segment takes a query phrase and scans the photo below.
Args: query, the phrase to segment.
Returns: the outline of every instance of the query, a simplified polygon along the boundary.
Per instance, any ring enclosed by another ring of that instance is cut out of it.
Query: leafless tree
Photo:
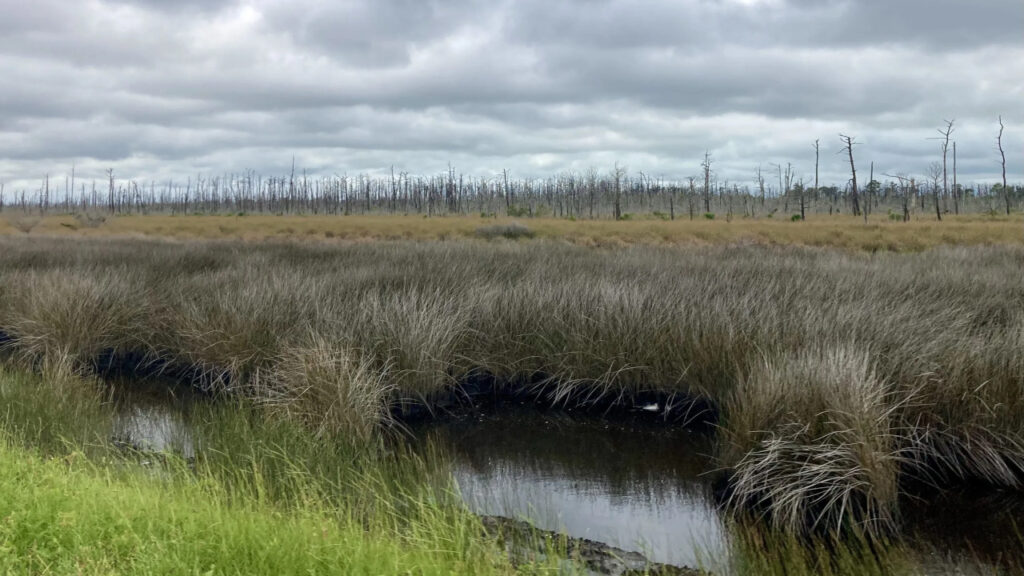
[[[815,174],[814,195],[816,199],[818,195],[819,183],[819,164],[820,148],[819,141],[817,138],[814,143],[815,155]]]
[[[853,148],[856,144],[853,137],[843,134],[839,134],[840,138],[844,145],[841,151],[845,151],[848,155],[852,175],[851,182],[852,186],[851,191],[851,197],[852,209],[854,216],[860,215],[860,211],[859,198],[854,160],[853,152]]]
[[[760,196],[760,200],[762,211],[765,206],[765,190],[764,179],[761,168],[759,165],[756,171],[756,176],[759,188]]]
[[[940,135],[942,154],[942,166],[943,194],[944,198],[948,197],[949,193],[947,173],[947,155],[950,143],[950,137],[954,130],[954,120],[944,120],[946,126],[937,130]],[[959,213],[959,207],[956,198],[954,198],[954,212]]]
[[[704,187],[703,191],[704,197],[704,205],[705,213],[711,213],[710,200],[711,193],[710,190],[711,164],[712,164],[710,153],[706,151],[704,159],[701,166],[702,166],[704,175]]]
[[[955,208],[958,215],[959,213],[959,203],[961,203],[961,195],[959,195],[959,188],[956,184],[956,140],[953,140],[953,208]]]
[[[1006,165],[1005,154],[1001,143],[1004,127],[1001,117],[999,115],[999,132],[997,138],[997,145],[1001,158],[1002,180],[1002,184],[1005,201],[1006,214],[1010,215],[1010,192],[1006,180]]]
[[[688,199],[689,217],[691,221],[694,220],[695,207],[694,204],[696,192],[695,189],[695,177],[691,176],[688,179],[688,193],[687,195]]]
[[[613,173],[614,181],[614,190],[615,194],[614,209],[614,220],[621,220],[622,216],[621,205],[621,186],[622,180],[626,173],[626,167],[620,167],[616,162]]]
[[[935,209],[937,220],[941,221],[942,219],[939,200],[939,188],[938,183],[939,179],[943,177],[944,167],[937,162],[932,162],[929,166],[929,175],[932,181],[932,189]]]
[[[884,174],[888,177],[897,179],[900,183],[901,195],[902,218],[904,222],[910,222],[910,211],[911,199],[914,195],[916,191],[916,187],[914,179],[903,174],[898,174],[894,175]]]

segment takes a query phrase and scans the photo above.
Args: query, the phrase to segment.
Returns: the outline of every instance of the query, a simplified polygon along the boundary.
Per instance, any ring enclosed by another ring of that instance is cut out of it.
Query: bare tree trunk
[[[711,213],[710,202],[710,174],[711,160],[709,152],[706,151],[704,160],[702,166],[704,173],[704,187],[703,191],[704,197],[704,205],[705,213]]]
[[[510,216],[511,204],[511,198],[509,186],[508,175],[508,170],[503,168],[504,190],[505,199],[506,207],[506,216]]]
[[[999,118],[999,132],[997,138],[997,143],[1001,158],[1002,178],[1002,183],[1006,207],[1006,214],[1009,215],[1011,211],[1010,208],[1010,193],[1006,181],[1006,167],[1005,154],[1001,142],[1004,126],[1000,115]]]
[[[621,180],[625,173],[625,168],[620,167],[616,163],[614,173],[615,198],[614,205],[614,220],[621,220],[622,216],[621,207]]]
[[[695,211],[694,201],[695,197],[695,192],[694,177],[689,177],[688,181],[689,187],[687,198],[688,196],[689,219],[694,221]]]
[[[943,193],[944,197],[948,197],[949,192],[948,188],[947,171],[947,153],[950,140],[950,136],[953,131],[953,127],[955,120],[947,120],[945,130],[940,129],[939,132],[943,137],[942,149],[943,155]],[[958,205],[956,200],[954,197],[954,212],[958,214]]]
[[[855,144],[854,138],[840,133],[840,138],[848,155],[851,168],[852,179],[851,198],[852,208],[854,216],[860,215],[860,210],[858,192],[854,159],[852,151]]]
[[[955,213],[959,215],[960,195],[957,180],[957,164],[956,143],[954,140],[953,145],[953,192]]]
[[[941,215],[939,199],[939,181],[943,174],[943,167],[937,162],[932,162],[929,167],[929,176],[931,179],[931,185],[934,204],[936,216],[938,221],[941,221]]]
[[[875,190],[873,174],[873,160],[870,164],[869,179],[869,183],[867,191],[866,204],[865,219],[865,223],[867,216],[867,209],[871,208],[873,196],[874,194],[874,201],[877,207],[877,194]]]
[[[820,140],[816,139],[814,144],[815,154],[815,174],[814,195],[816,199],[818,195],[819,181],[819,164],[820,148],[819,141]]]

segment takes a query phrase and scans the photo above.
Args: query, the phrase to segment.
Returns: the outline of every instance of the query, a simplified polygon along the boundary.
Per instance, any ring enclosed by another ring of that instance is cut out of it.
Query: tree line
[[[45,176],[36,191],[7,194],[0,182],[0,209],[39,213],[174,214],[256,213],[261,214],[414,214],[429,216],[479,213],[483,216],[550,217],[577,219],[628,219],[641,214],[665,219],[774,216],[778,212],[791,219],[806,219],[808,215],[846,213],[866,218],[871,214],[886,211],[891,219],[910,220],[913,215],[932,211],[940,221],[945,214],[1016,211],[1024,205],[1024,185],[1007,185],[1002,121],[1000,117],[997,141],[1002,179],[999,183],[967,186],[958,180],[954,121],[947,121],[939,131],[941,159],[932,163],[924,176],[899,173],[877,175],[871,162],[866,186],[859,185],[855,150],[858,144],[853,136],[840,133],[841,151],[850,167],[850,179],[842,185],[819,185],[820,139],[813,143],[815,161],[813,182],[798,178],[791,163],[756,167],[749,182],[722,180],[715,173],[712,153],[704,153],[700,174],[677,182],[639,172],[632,173],[617,163],[612,169],[562,173],[545,178],[514,178],[507,169],[490,178],[462,174],[450,165],[444,172],[425,177],[392,170],[384,175],[312,175],[292,169],[287,175],[263,175],[253,171],[217,176],[197,176],[162,182],[118,179],[111,168],[103,181],[76,179],[74,167],[61,183]]]

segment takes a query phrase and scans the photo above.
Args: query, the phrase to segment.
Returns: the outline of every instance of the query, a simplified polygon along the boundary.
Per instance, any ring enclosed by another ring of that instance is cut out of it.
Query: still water
[[[563,413],[518,407],[423,425],[413,430],[419,441],[431,441],[447,450],[452,462],[452,471],[464,500],[475,513],[530,520],[539,528],[558,531],[642,553],[654,562],[694,566],[703,558],[721,556],[724,532],[709,491],[706,474],[711,468],[711,438],[677,428],[573,418]]]
[[[529,520],[541,529],[558,531],[644,554],[651,561],[683,566],[716,565],[728,557],[726,529],[712,499],[709,487],[713,446],[711,437],[679,428],[572,416],[565,413],[515,405],[462,417],[421,423],[410,428],[413,445],[445,454],[464,500],[475,513]],[[1018,493],[987,489],[977,494],[950,492],[902,502],[905,531],[901,538],[916,558],[921,573],[941,575],[1016,573],[1024,564],[1024,498]],[[141,450],[175,452],[191,458],[199,442],[188,424],[193,405],[209,400],[189,394],[136,385],[116,394],[115,440]]]

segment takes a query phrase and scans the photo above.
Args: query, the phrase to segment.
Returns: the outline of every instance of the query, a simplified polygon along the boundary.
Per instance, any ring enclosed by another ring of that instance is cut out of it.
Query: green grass
[[[0,569],[6,573],[63,574],[380,574],[496,574],[513,572],[499,552],[480,537],[477,524],[466,517],[460,525],[436,513],[428,502],[420,502],[420,520],[403,525],[401,532],[382,512],[378,522],[366,523],[366,518],[328,508],[313,499],[283,510],[265,501],[258,492],[241,499],[236,487],[229,489],[208,478],[193,481],[181,473],[162,479],[140,470],[105,470],[75,459],[75,455],[47,460],[17,447],[5,438],[0,448]]]
[[[171,455],[125,455],[114,450],[105,435],[113,419],[113,407],[94,393],[63,401],[69,383],[5,368],[0,374],[0,404],[5,410],[0,423],[0,570],[4,573],[49,574],[499,574],[547,572],[558,562],[557,555],[515,569],[493,539],[484,536],[481,522],[462,507],[441,464],[393,447],[392,451],[344,442],[343,438],[316,436],[297,424],[242,404],[215,404],[192,412],[193,435],[198,447],[195,460],[187,463]],[[77,395],[98,383],[79,380]]]

